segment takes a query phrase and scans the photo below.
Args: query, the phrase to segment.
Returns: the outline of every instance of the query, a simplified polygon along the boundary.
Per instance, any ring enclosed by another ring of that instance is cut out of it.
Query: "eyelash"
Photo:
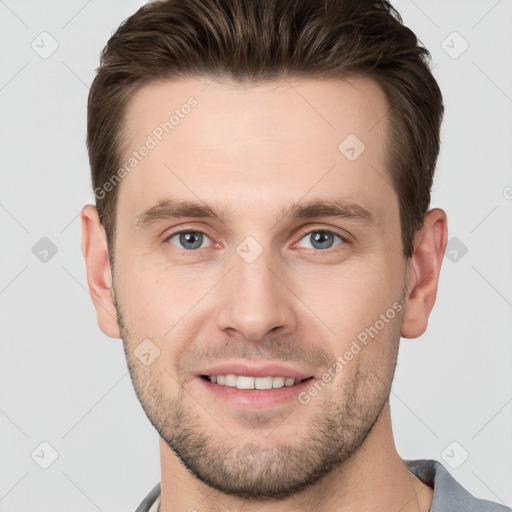
[[[331,253],[342,249],[340,248],[349,242],[348,238],[335,231],[328,229],[319,229],[317,228],[301,233],[298,241],[292,245],[296,246],[305,236],[320,232],[334,235],[340,238],[341,243],[333,248],[323,249],[305,249],[306,251],[310,251],[324,253]],[[165,237],[164,242],[168,242],[173,237],[182,233],[199,233],[205,235],[212,240],[214,240],[208,234],[203,231],[196,229],[183,229],[171,233]],[[183,249],[173,246],[174,249],[178,252],[186,254],[193,254],[198,252],[202,249],[197,249],[191,250]]]

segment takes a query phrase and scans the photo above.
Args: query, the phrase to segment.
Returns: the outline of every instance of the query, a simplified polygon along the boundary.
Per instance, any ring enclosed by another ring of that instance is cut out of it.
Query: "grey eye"
[[[189,250],[194,250],[202,248],[205,241],[210,239],[209,237],[203,233],[199,231],[184,231],[175,234],[169,237],[168,241],[179,248]],[[177,241],[174,242],[172,241],[177,238]]]
[[[334,246],[339,245],[343,241],[340,235],[328,230],[316,230],[310,232],[305,235],[302,239],[308,241],[310,244],[309,248],[317,250],[328,249]],[[335,240],[337,237],[340,241],[340,243],[334,245]]]

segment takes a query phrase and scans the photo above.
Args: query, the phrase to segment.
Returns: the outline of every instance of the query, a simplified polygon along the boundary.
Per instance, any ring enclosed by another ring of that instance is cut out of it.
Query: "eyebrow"
[[[357,203],[340,200],[315,200],[301,204],[296,203],[281,210],[275,220],[276,224],[289,216],[293,219],[300,220],[321,217],[334,217],[339,219],[355,221],[369,226],[376,223],[376,212]],[[148,209],[138,216],[136,227],[146,230],[159,221],[176,219],[188,217],[195,218],[212,218],[224,223],[232,217],[232,208],[219,208],[206,203],[187,200],[162,199],[154,206]]]

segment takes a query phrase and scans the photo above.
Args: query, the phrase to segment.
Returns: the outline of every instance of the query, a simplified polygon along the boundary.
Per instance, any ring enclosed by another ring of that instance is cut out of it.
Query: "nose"
[[[294,331],[297,324],[297,318],[294,305],[295,296],[287,285],[285,276],[279,270],[269,251],[264,251],[255,261],[249,263],[237,255],[234,256],[234,268],[226,276],[221,298],[221,306],[218,312],[217,322],[219,328],[231,334],[236,331],[248,341],[259,342],[272,330],[278,331],[281,336]]]

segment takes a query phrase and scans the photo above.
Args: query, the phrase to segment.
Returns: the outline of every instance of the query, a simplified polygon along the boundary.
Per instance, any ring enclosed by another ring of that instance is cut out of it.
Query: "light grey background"
[[[114,29],[143,2],[131,0],[81,1],[0,0],[0,330],[0,512],[132,511],[160,478],[158,437],[139,405],[130,381],[120,340],[108,339],[97,327],[95,312],[87,288],[85,268],[80,249],[80,207],[93,202],[85,144],[87,96],[101,50]],[[396,0],[393,4],[433,55],[434,72],[444,94],[446,111],[442,132],[442,147],[433,193],[432,207],[442,207],[448,214],[451,259],[444,258],[437,301],[426,334],[415,340],[403,340],[391,400],[394,431],[399,452],[403,458],[433,458],[441,461],[464,487],[477,496],[512,506],[512,264],[512,30],[512,4],[511,0],[447,1]],[[46,253],[36,244],[45,236],[57,247],[57,254]],[[46,470],[40,466],[51,462],[53,449],[59,456]],[[43,54],[51,49],[54,39],[59,47],[49,56]]]

